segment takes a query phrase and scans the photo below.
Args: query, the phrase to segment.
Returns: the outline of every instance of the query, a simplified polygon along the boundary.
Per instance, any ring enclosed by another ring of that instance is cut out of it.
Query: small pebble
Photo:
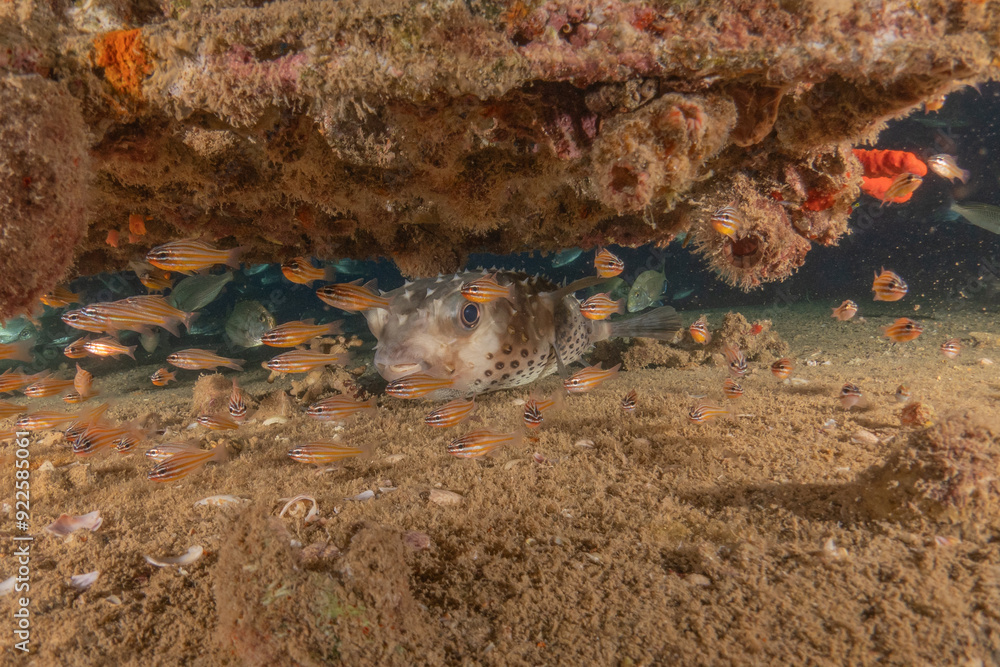
[[[442,489],[435,489],[430,490],[428,498],[429,501],[442,506],[451,505],[456,505],[462,502],[463,496],[454,492]]]

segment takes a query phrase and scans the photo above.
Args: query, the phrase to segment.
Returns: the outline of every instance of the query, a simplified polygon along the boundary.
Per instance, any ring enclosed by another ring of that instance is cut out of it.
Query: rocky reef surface
[[[723,279],[746,288],[786,277],[802,264],[812,244],[837,244],[861,188],[862,166],[850,149],[875,138],[885,121],[916,109],[924,100],[1000,74],[1000,2],[889,0],[883,3],[802,1],[768,2],[525,2],[362,0],[257,3],[234,0],[89,0],[82,2],[15,0],[0,6],[0,316],[23,311],[61,279],[121,268],[156,244],[190,235],[247,247],[247,261],[277,261],[299,254],[346,257],[391,256],[409,276],[457,268],[470,251],[552,250],[577,245],[667,243],[683,231]],[[734,238],[714,232],[707,218],[725,204],[737,207],[746,224]]]

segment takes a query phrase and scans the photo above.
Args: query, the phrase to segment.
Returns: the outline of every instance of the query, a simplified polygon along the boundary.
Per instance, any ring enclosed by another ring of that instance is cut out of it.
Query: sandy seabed
[[[1000,665],[1000,512],[996,484],[1000,454],[1000,383],[998,346],[972,343],[970,332],[995,330],[996,316],[974,312],[938,316],[917,341],[894,346],[878,335],[890,317],[835,323],[828,310],[808,306],[768,313],[796,363],[794,384],[776,381],[767,368],[774,357],[751,360],[743,397],[732,404],[738,416],[695,425],[685,418],[696,395],[722,399],[723,369],[710,363],[624,372],[591,393],[569,398],[564,410],[548,413],[535,441],[481,460],[459,460],[445,453],[445,443],[471,426],[440,430],[421,423],[433,404],[379,397],[380,409],[339,426],[298,417],[265,426],[254,418],[236,432],[184,431],[192,420],[193,372],[163,390],[149,384],[153,364],[96,376],[96,385],[113,400],[116,419],[153,418],[173,435],[195,433],[229,446],[231,458],[176,483],[154,484],[145,478],[153,463],[141,454],[102,454],[77,462],[60,436],[31,435],[31,654],[23,664],[211,665],[360,664],[603,664],[827,664]],[[288,459],[290,445],[335,433],[348,442],[374,446],[375,456],[320,470]],[[0,580],[15,573],[13,444],[0,448],[4,466],[0,487],[4,513]],[[486,426],[510,430],[520,423],[525,390],[481,396],[477,412]],[[902,426],[894,393],[901,382],[934,414],[934,427]],[[96,511],[104,518],[100,529],[57,538],[42,529],[60,515]],[[264,371],[249,364],[240,384],[256,400],[292,385],[288,377],[268,385]],[[204,557],[185,567],[153,568],[143,557],[179,555],[193,545],[204,546]],[[0,598],[5,660],[10,660],[17,594]],[[845,381],[860,385],[871,406],[845,413],[836,397]],[[305,523],[305,502],[278,518],[285,497],[314,495],[320,520]],[[944,359],[938,345],[952,335],[966,344],[957,360]],[[98,569],[100,578],[85,592],[70,587],[69,577]],[[222,506],[195,506],[196,500],[227,493],[246,501]],[[633,388],[640,398],[635,414],[622,414],[618,400]],[[948,477],[948,441],[968,435]],[[947,445],[930,464],[927,442]],[[533,390],[554,391],[559,380],[549,377]],[[367,490],[375,491],[368,501],[347,500]],[[59,409],[58,398],[30,404]],[[750,321],[762,312],[742,309]]]

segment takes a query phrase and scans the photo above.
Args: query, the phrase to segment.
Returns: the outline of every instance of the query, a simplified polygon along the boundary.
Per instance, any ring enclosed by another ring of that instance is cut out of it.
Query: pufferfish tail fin
[[[615,337],[630,338],[634,337],[656,339],[666,341],[672,340],[677,332],[682,329],[682,322],[680,314],[671,306],[662,306],[634,317],[610,322],[610,336]]]

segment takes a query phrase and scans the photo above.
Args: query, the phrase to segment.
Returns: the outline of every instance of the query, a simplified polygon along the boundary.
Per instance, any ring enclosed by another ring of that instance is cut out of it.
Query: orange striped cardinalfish
[[[246,396],[234,378],[228,405],[228,410],[230,415],[236,423],[241,423],[245,420],[247,413]]]
[[[66,311],[61,315],[61,320],[67,325],[77,329],[94,333],[104,333],[107,326],[106,319],[85,308]]]
[[[913,192],[922,184],[923,180],[919,175],[908,172],[904,172],[895,177],[889,186],[882,198],[882,202],[880,208],[894,199],[908,196]]]
[[[386,389],[386,393],[397,398],[410,399],[421,397],[438,390],[450,388],[454,381],[450,378],[435,378],[426,373],[414,373],[390,382]]]
[[[840,392],[839,397],[842,406],[845,411],[849,410],[855,406],[860,406],[863,400],[863,396],[859,386],[849,382],[843,385]]]
[[[193,448],[197,448],[197,444],[189,442],[169,442],[157,445],[145,452],[146,456],[156,461],[162,461],[178,453],[189,451]]]
[[[126,346],[110,336],[98,339],[90,340],[84,343],[84,347],[87,352],[96,356],[103,357],[115,357],[124,354],[135,360],[134,351],[137,345]]]
[[[319,440],[303,443],[295,446],[288,451],[288,456],[297,462],[311,464],[322,465],[350,458],[370,455],[371,451],[369,447],[358,447],[346,445],[338,441]]]
[[[91,339],[88,335],[75,340],[66,346],[63,352],[66,357],[73,359],[80,359],[85,358],[89,355],[84,346]]]
[[[166,386],[171,381],[176,381],[175,372],[170,371],[166,368],[159,368],[150,378],[152,383],[157,386]]]
[[[19,429],[31,431],[61,428],[74,424],[89,424],[98,419],[109,407],[108,402],[78,413],[69,413],[57,411],[38,411],[26,414],[17,420],[16,425]]]
[[[263,344],[274,347],[294,347],[317,337],[342,333],[341,320],[325,324],[315,325],[313,318],[303,321],[289,322],[278,326],[264,333],[260,339]]]
[[[330,397],[312,404],[307,410],[306,415],[319,421],[340,421],[361,413],[377,409],[375,397],[371,397],[368,401],[357,401],[350,397],[342,394]]]
[[[48,370],[30,375],[23,374],[23,369],[16,369],[18,370],[9,369],[0,375],[0,393],[17,391],[28,385],[38,381],[50,374]]]
[[[192,320],[196,317],[196,313],[183,311],[171,305],[162,295],[139,295],[117,301],[92,304],[82,309],[105,322],[105,331],[113,333],[119,330],[129,330],[145,333],[149,332],[149,326],[160,326],[175,336],[180,336],[178,324],[182,323],[189,328]]]
[[[147,434],[132,422],[120,425],[114,425],[99,421],[90,425],[78,435],[74,439],[72,447],[73,453],[79,456],[89,456],[105,448],[113,448],[122,453],[126,453],[132,450]]]
[[[200,468],[210,461],[221,463],[227,459],[227,453],[225,447],[221,445],[217,446],[213,449],[204,450],[192,445],[175,453],[159,462],[147,475],[147,479],[156,482],[170,482],[182,479],[194,471]]]
[[[25,388],[24,393],[27,396],[33,398],[42,398],[57,395],[74,386],[74,381],[71,379],[58,379],[49,377],[41,380]]]
[[[362,285],[362,278],[351,282],[328,285],[318,289],[316,293],[321,300],[333,307],[350,312],[364,311],[374,309],[389,310],[389,300],[377,293],[377,283],[374,279]]]
[[[712,336],[708,326],[707,316],[703,315],[700,318],[690,325],[689,330],[690,335],[693,340],[698,343],[704,345],[711,342]]]
[[[489,303],[501,298],[507,299],[510,303],[514,304],[514,296],[515,284],[500,285],[496,278],[497,273],[470,281],[461,286],[460,293],[469,301],[477,303]]]
[[[688,415],[688,419],[691,423],[700,424],[718,417],[731,415],[732,413],[726,408],[706,399],[702,399],[695,403],[690,409]]]
[[[81,368],[79,364],[76,364],[77,371],[73,381],[74,389],[84,400],[98,393],[92,389],[93,375],[88,371]]]
[[[924,112],[937,112],[944,106],[946,99],[946,95],[942,94],[937,94],[927,99],[924,103]]]
[[[165,271],[174,271],[186,274],[192,274],[211,267],[217,264],[224,264],[235,269],[241,268],[237,257],[244,251],[242,247],[226,250],[222,250],[211,244],[200,240],[187,239],[167,243],[151,249],[146,256],[146,260],[155,267]]]
[[[894,396],[896,401],[900,403],[905,403],[909,401],[911,397],[911,393],[909,389],[905,385],[901,384],[897,388]]]
[[[166,361],[170,364],[183,369],[192,370],[209,370],[221,367],[229,368],[238,371],[242,370],[242,364],[246,362],[241,359],[233,359],[222,357],[210,351],[196,348],[192,348],[168,355]]]
[[[961,353],[961,343],[959,339],[955,338],[951,338],[942,343],[940,349],[941,353],[946,357],[950,359],[956,358]]]
[[[908,318],[902,317],[896,320],[893,324],[882,328],[883,335],[893,341],[898,343],[911,341],[920,336],[923,331],[922,325]]]
[[[605,248],[600,250],[595,257],[594,263],[597,273],[600,277],[607,278],[615,277],[622,273],[624,269],[624,263],[615,255]]]
[[[604,382],[617,374],[621,366],[620,363],[609,369],[603,370],[599,364],[591,366],[579,371],[569,378],[565,379],[563,384],[568,393],[584,393],[594,389]]]
[[[507,445],[515,446],[522,441],[523,435],[520,431],[507,433],[484,430],[477,430],[452,440],[447,446],[447,452],[454,456],[464,458],[474,458],[492,454],[500,447]]]
[[[732,376],[737,378],[742,377],[747,373],[748,368],[745,356],[738,346],[728,341],[723,347],[723,352],[727,362],[729,371]]]
[[[282,263],[281,268],[282,274],[291,282],[308,286],[315,281],[332,281],[336,274],[334,267],[317,267],[312,264],[310,258],[304,257],[297,257]]]
[[[154,292],[163,291],[172,287],[172,282],[168,273],[163,276],[158,276],[151,272],[147,271],[138,276],[141,283],[149,292]]]
[[[872,289],[875,293],[873,301],[885,301],[889,302],[901,300],[908,293],[908,286],[896,273],[881,268],[881,274],[876,274],[873,283]]]
[[[218,431],[227,430],[234,430],[239,428],[239,424],[228,414],[221,413],[213,415],[199,415],[196,420],[198,424],[212,430]]]
[[[727,399],[736,399],[742,396],[744,392],[742,385],[737,381],[731,377],[725,379],[723,383],[723,393]]]
[[[54,308],[58,308],[66,306],[72,303],[79,302],[80,294],[70,292],[66,287],[58,286],[50,292],[40,297],[40,301],[45,305]]]
[[[960,180],[963,184],[967,182],[970,176],[970,172],[958,166],[956,160],[953,156],[946,154],[936,154],[927,159],[927,165],[938,175],[952,182],[956,179]]]
[[[734,237],[743,225],[743,220],[736,208],[730,205],[727,205],[717,210],[711,217],[709,221],[713,229],[719,233],[730,237]]]
[[[31,340],[25,340],[7,344],[0,344],[0,359],[5,360],[14,360],[28,362],[33,362],[32,349],[35,343]]]
[[[771,366],[771,371],[774,376],[780,380],[787,379],[791,374],[794,368],[794,362],[789,358],[783,358],[774,362]]]
[[[450,427],[459,424],[468,418],[476,408],[475,397],[464,399],[454,399],[443,406],[425,416],[424,423],[428,426],[440,428]]]
[[[4,419],[22,414],[26,412],[26,408],[27,407],[4,401],[0,401],[0,419]]]
[[[580,311],[583,316],[591,320],[604,320],[612,314],[623,314],[625,311],[625,299],[612,300],[607,293],[599,293],[585,300],[580,306]]]
[[[843,301],[841,305],[833,309],[832,317],[840,321],[847,321],[853,318],[858,310],[857,304],[851,300],[848,299]]]
[[[633,389],[622,398],[620,402],[620,408],[623,412],[631,414],[636,410],[637,404],[637,392]]]
[[[68,404],[76,404],[84,402],[89,398],[83,396],[75,390],[65,394],[61,397],[64,402]]]
[[[544,413],[550,409],[560,409],[564,403],[563,394],[555,392],[546,399],[538,399],[532,396],[525,402],[523,412],[523,420],[524,424],[527,428],[532,429],[539,427],[542,423],[544,419]]]
[[[325,354],[320,352],[308,350],[293,350],[280,354],[262,364],[266,368],[277,373],[304,373],[329,365],[344,365],[350,360],[346,353]]]

